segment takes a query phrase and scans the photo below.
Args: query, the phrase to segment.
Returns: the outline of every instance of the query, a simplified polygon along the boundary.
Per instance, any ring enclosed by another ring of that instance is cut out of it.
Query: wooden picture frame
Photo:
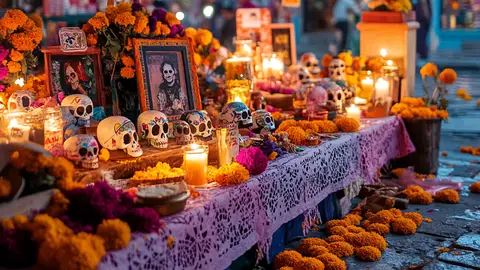
[[[63,52],[59,46],[50,46],[42,50],[45,60],[45,72],[47,75],[47,88],[52,96],[60,92],[64,92],[65,96],[72,94],[87,94],[91,99],[95,106],[107,106],[102,75],[101,65],[100,48],[90,47],[85,51],[81,52]]]
[[[286,67],[296,64],[297,60],[296,49],[296,43],[294,25],[293,23],[285,23],[283,24],[272,24],[270,25],[272,40],[272,52],[277,54],[277,56],[282,59]],[[282,55],[278,55],[280,53]]]
[[[242,8],[236,10],[236,40],[252,40],[255,42],[260,42],[262,47],[264,51],[269,51],[269,48],[265,46],[271,46],[272,43],[270,29],[270,25],[272,20],[271,11],[267,8]],[[252,19],[253,16],[256,19]]]
[[[142,111],[151,110],[157,110],[166,114],[170,120],[174,120],[178,119],[184,111],[195,110],[201,110],[201,101],[198,78],[193,53],[193,44],[186,38],[179,38],[175,39],[158,40],[144,39],[133,39],[135,57],[137,81],[141,108]]]

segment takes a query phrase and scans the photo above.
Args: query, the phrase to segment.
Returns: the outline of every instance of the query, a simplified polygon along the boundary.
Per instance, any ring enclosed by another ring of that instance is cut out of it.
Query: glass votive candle
[[[250,97],[253,86],[253,78],[251,62],[251,58],[238,58],[234,57],[226,60],[226,84],[227,102],[239,101],[244,103],[244,104],[248,105],[250,101]]]
[[[235,47],[236,47],[235,51],[235,55],[239,57],[252,57],[253,55],[253,41],[251,40],[236,40],[235,43]]]
[[[10,113],[6,116],[6,120],[8,124],[7,128],[7,132],[9,140],[12,142],[16,142],[20,143],[27,142],[29,141],[30,127],[27,125],[25,125],[25,119],[26,113],[24,112],[12,112],[14,113]]]
[[[204,145],[190,144],[183,147],[182,148],[184,152],[185,181],[190,185],[200,187],[204,186],[208,183],[206,173],[207,173],[208,157],[208,146]]]

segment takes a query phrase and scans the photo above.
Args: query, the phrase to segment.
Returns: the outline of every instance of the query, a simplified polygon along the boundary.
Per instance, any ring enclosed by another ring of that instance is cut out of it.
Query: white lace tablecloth
[[[200,197],[188,201],[186,209],[182,212],[164,219],[166,225],[159,233],[145,234],[136,233],[132,235],[132,241],[126,249],[107,253],[98,269],[223,269],[258,242],[264,255],[267,251],[270,237],[281,225],[304,213],[309,218],[315,217],[317,213],[313,210],[326,196],[345,187],[361,178],[368,183],[373,181],[379,168],[386,164],[390,159],[403,156],[415,150],[401,120],[395,116],[382,119],[369,121],[363,125],[359,133],[342,134],[338,139],[326,142],[316,147],[308,147],[302,153],[288,154],[270,163],[268,169],[263,173],[238,186],[207,189],[200,189]],[[173,244],[168,245],[169,236],[174,238]]]

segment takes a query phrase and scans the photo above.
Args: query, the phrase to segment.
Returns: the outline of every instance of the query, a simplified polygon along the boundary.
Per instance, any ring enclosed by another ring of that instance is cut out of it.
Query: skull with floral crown
[[[237,124],[239,128],[246,128],[250,127],[253,123],[252,114],[250,110],[244,103],[235,101],[236,102],[231,102],[225,105],[220,115],[220,122],[222,126],[226,126],[232,123]]]

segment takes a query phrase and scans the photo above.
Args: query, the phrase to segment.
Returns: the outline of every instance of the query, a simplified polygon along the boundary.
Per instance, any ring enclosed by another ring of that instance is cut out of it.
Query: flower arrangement
[[[217,65],[222,64],[217,62],[217,55],[221,49],[221,45],[219,41],[213,37],[213,35],[208,29],[204,29],[200,28],[197,30],[191,27],[185,29],[185,36],[191,39],[194,49],[194,56],[195,62],[197,66],[204,65],[208,67],[213,70],[216,70]],[[224,56],[228,58],[228,55]]]
[[[155,167],[151,167],[149,166],[146,170],[140,171],[136,171],[131,179],[132,180],[151,180],[167,178],[180,177],[184,175],[185,174],[183,169],[179,168],[171,168],[169,164],[167,163],[158,162]]]
[[[123,78],[132,79],[135,75],[135,63],[133,59],[133,46],[132,42],[133,38],[142,38],[161,39],[178,37],[182,37],[186,34],[184,28],[174,14],[161,9],[154,10],[151,14],[137,2],[133,4],[126,2],[122,2],[115,6],[108,6],[105,11],[96,13],[82,28],[87,35],[87,41],[90,46],[96,46],[101,48],[103,58],[112,64],[107,65],[107,69],[114,72],[117,64],[121,67],[120,74]]]
[[[391,109],[390,114],[399,116],[403,118],[431,119],[435,118],[448,119],[449,117],[448,111],[439,109],[435,105],[433,106],[425,107],[427,106],[423,98],[419,98],[405,97],[402,98],[400,103],[395,104]]]
[[[234,163],[221,166],[215,173],[214,179],[219,185],[224,186],[237,185],[247,181],[250,177],[249,171],[245,167],[238,163],[234,162]]]
[[[38,76],[29,76],[24,84],[20,84],[14,83],[2,89],[4,90],[0,92],[0,100],[4,99],[7,100],[10,95],[17,91],[22,90],[29,91],[35,94],[36,99],[47,99],[50,95],[46,85],[46,80],[47,78],[46,73]],[[33,107],[35,107],[35,103],[34,105]]]
[[[239,153],[236,158],[237,162],[248,170],[250,174],[255,175],[259,174],[266,170],[268,163],[268,158],[263,152],[260,148],[251,146],[247,148],[241,149]]]
[[[438,67],[433,63],[429,62],[421,68],[420,73],[422,77],[422,81],[425,95],[423,98],[427,106],[437,106],[438,109],[443,110],[447,110],[448,103],[446,99],[446,95],[448,92],[447,85],[453,84],[456,80],[457,76],[456,72],[452,69],[448,68],[444,69],[439,75],[438,71]],[[432,80],[435,87],[432,95],[430,97],[429,88],[429,84]]]
[[[373,0],[368,3],[369,8],[373,11],[388,11],[401,12],[405,13],[410,11],[411,9],[412,11],[412,4],[410,0]]]

